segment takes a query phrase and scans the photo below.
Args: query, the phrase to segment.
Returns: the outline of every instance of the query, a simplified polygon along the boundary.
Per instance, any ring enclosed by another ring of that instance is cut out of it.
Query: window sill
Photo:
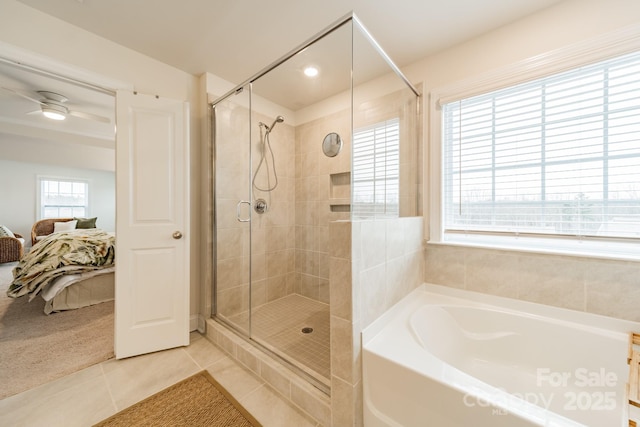
[[[549,237],[495,236],[456,233],[443,235],[443,241],[428,241],[429,244],[434,244],[492,249],[551,255],[557,255],[631,261],[640,261],[640,244],[636,242],[609,241],[582,239],[565,239]]]

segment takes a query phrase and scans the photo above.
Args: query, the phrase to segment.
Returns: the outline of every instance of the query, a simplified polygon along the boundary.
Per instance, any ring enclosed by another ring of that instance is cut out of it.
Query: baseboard
[[[205,320],[203,316],[199,314],[195,314],[190,316],[190,332],[197,331],[204,334],[206,330],[206,328],[205,324],[206,324]]]

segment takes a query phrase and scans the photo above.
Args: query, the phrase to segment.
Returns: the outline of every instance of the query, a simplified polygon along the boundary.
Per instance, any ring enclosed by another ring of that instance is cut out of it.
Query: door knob
[[[178,239],[182,238],[182,233],[179,231],[175,231],[172,235],[172,236],[174,239]]]

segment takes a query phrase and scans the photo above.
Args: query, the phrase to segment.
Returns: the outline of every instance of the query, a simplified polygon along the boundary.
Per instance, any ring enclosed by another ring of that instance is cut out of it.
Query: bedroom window
[[[353,209],[354,217],[363,218],[386,217],[399,217],[399,161],[400,141],[399,118],[394,118],[370,126],[354,130],[353,145]]]
[[[84,180],[68,179],[40,178],[39,181],[40,198],[39,196],[40,208],[39,210],[41,219],[50,218],[83,217],[88,216],[88,182]]]
[[[521,240],[519,244],[534,245],[527,237],[538,238],[538,245],[557,246],[562,239],[582,242],[631,243],[640,238],[640,90],[640,51],[524,83],[441,104],[442,130],[441,222],[443,241],[497,241],[505,236]]]

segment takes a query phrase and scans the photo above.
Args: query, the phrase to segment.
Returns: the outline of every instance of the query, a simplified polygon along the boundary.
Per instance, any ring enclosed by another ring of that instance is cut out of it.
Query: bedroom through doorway
[[[28,66],[29,60],[6,59],[0,51],[0,149],[4,153],[0,162],[0,179],[9,184],[0,223],[23,240],[23,265],[16,260],[0,263],[0,383],[4,384],[0,400],[113,357],[114,339],[114,293],[113,288],[116,210],[115,147],[115,97],[113,93],[57,74],[45,69]],[[40,283],[19,283],[21,296],[10,298],[7,291],[15,279],[13,272],[16,267],[32,268],[39,263],[47,279]],[[43,267],[41,262],[25,262],[36,253],[56,263],[63,257],[75,259],[74,276]],[[76,249],[63,253],[62,239]],[[86,253],[81,247],[93,247]],[[55,311],[48,315],[44,311]]]

